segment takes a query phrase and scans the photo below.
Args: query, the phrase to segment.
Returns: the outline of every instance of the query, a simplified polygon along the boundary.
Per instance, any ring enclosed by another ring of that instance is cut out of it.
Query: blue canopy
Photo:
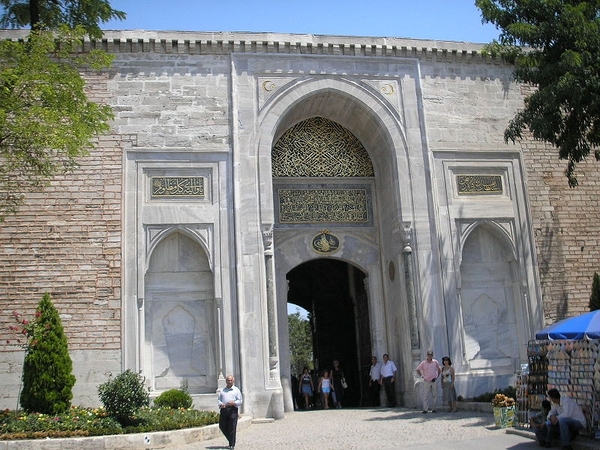
[[[600,310],[596,310],[582,315],[565,319],[558,322],[540,331],[535,335],[536,339],[549,339],[554,340],[558,339],[581,340],[585,338],[592,339],[600,339]]]

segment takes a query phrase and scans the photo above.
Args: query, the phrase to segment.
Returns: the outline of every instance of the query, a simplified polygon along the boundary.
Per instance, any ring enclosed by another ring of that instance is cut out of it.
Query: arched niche
[[[141,331],[143,369],[152,389],[158,392],[179,387],[186,384],[190,393],[210,393],[216,389],[217,372],[215,335],[216,309],[214,297],[214,280],[207,255],[200,244],[180,231],[173,231],[161,239],[155,246],[150,257],[145,279],[146,298]]]
[[[519,347],[517,315],[522,314],[519,298],[519,281],[516,275],[514,254],[510,241],[491,224],[482,223],[471,229],[462,246],[461,279],[461,304],[465,358],[472,370],[514,366],[519,359]]]

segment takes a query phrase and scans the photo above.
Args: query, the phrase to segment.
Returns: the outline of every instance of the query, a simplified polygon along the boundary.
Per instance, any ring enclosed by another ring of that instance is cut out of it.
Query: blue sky
[[[474,0],[303,0],[298,1],[284,0],[225,0],[221,1],[187,0],[110,0],[111,7],[126,12],[128,17],[125,21],[112,21],[101,26],[105,29],[128,29],[194,31],[234,31],[267,32],[413,38],[487,43],[498,36],[498,32],[493,25],[481,23],[480,11],[475,7]]]

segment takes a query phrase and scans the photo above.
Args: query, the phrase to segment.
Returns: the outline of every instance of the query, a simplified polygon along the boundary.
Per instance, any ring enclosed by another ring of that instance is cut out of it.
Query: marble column
[[[420,348],[420,341],[418,325],[416,300],[414,293],[413,265],[412,248],[408,243],[403,249],[403,255],[405,271],[405,281],[409,315],[411,343],[411,349],[415,349]]]
[[[273,247],[272,249],[273,239],[273,230],[271,225],[268,228],[263,230],[264,256],[265,264],[266,290],[267,310],[268,332],[269,362],[269,383],[279,385],[279,369],[277,323],[277,314],[275,293],[274,274]]]

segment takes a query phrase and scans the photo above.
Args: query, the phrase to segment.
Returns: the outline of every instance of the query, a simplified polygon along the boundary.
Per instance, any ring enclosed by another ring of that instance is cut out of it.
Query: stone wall
[[[0,370],[0,400],[15,395],[19,388],[23,352],[17,336],[8,327],[14,323],[11,313],[16,311],[28,319],[33,318],[36,306],[45,292],[49,292],[61,316],[74,362],[74,371],[77,377],[74,393],[89,395],[88,385],[102,382],[107,371],[120,371],[121,325],[122,160],[124,147],[131,146],[131,136],[106,134],[95,141],[89,156],[80,159],[80,165],[74,172],[56,177],[42,192],[29,194],[17,215],[8,216],[0,226],[0,296],[2,303],[0,314],[0,350],[4,353]],[[107,74],[88,74],[90,98],[104,101],[109,95],[106,89]]]
[[[527,172],[526,176],[537,251],[537,259],[544,306],[544,317],[547,325],[567,317],[575,316],[589,311],[589,300],[594,272],[600,272],[600,163],[596,162],[593,155],[583,162],[578,164],[576,171],[579,184],[575,189],[569,187],[565,173],[567,161],[558,159],[558,150],[550,145],[532,140],[522,142],[522,155]]]

